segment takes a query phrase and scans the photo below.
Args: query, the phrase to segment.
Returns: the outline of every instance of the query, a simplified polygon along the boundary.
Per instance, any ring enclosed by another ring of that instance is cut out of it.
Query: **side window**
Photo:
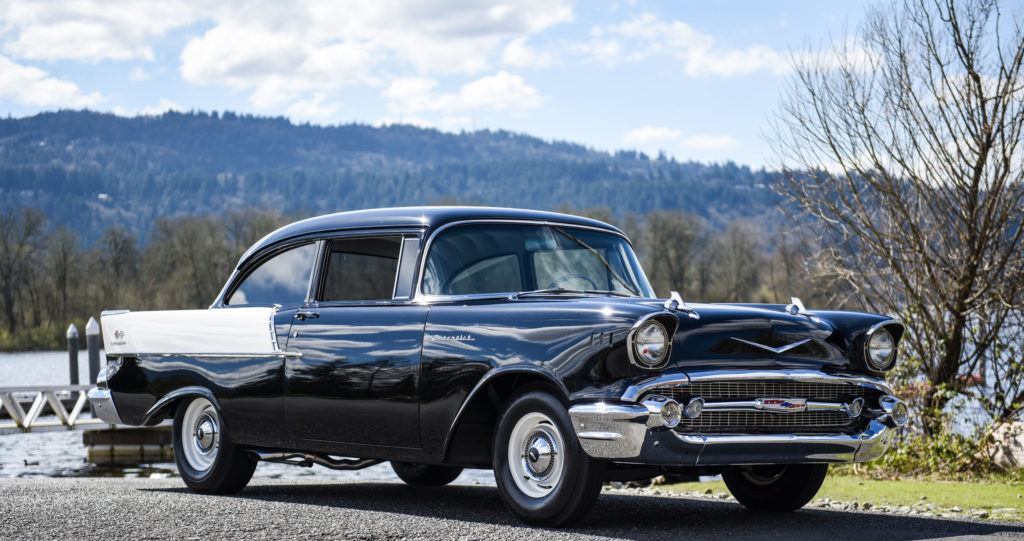
[[[385,237],[338,239],[330,241],[330,247],[320,300],[325,301],[345,301],[384,300],[393,298],[402,237]]]
[[[263,262],[248,275],[224,303],[233,306],[256,305],[289,305],[300,304],[305,300],[316,253],[315,244],[306,244],[280,253]]]

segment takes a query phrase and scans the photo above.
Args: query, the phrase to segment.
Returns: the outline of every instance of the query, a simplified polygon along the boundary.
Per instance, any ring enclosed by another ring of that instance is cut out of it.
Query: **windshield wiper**
[[[578,295],[582,294],[591,295],[608,295],[624,297],[632,297],[635,295],[609,290],[585,290],[562,288],[548,288],[517,293],[511,296],[517,298],[526,296],[541,295],[550,295],[567,294]]]

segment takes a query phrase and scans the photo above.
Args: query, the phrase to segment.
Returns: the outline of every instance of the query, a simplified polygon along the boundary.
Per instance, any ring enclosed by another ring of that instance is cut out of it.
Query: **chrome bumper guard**
[[[680,433],[668,428],[660,427],[647,407],[631,404],[613,404],[602,402],[581,404],[571,407],[569,413],[582,448],[590,457],[654,465],[715,465],[844,462],[865,462],[881,457],[892,443],[893,431],[884,421],[884,417],[871,420],[865,430],[854,434],[725,434],[701,435]]]
[[[91,388],[88,394],[88,399],[94,415],[109,424],[123,424],[116,409],[109,390],[104,388]]]

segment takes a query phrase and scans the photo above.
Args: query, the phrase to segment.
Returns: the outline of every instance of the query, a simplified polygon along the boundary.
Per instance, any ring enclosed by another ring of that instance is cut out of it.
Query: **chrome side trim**
[[[745,344],[754,347],[777,354],[781,354],[798,347],[813,340],[809,338],[783,346],[777,348],[735,337],[731,337],[731,339]]]
[[[875,389],[888,394],[893,394],[891,387],[881,380],[864,376],[844,376],[827,374],[812,370],[712,370],[684,373],[671,373],[638,382],[630,386],[620,398],[625,402],[635,402],[645,393],[662,386],[681,386],[709,381],[777,380],[836,384],[843,383],[858,385]]]
[[[619,439],[623,437],[623,435],[615,432],[578,432],[578,437],[582,439],[605,440],[614,440]]]
[[[288,357],[293,358],[302,357],[302,353],[298,352],[288,351],[284,352],[254,353],[148,353],[136,352],[132,353],[120,352],[109,353],[107,357],[190,357],[213,358],[240,358],[238,357],[253,358]]]

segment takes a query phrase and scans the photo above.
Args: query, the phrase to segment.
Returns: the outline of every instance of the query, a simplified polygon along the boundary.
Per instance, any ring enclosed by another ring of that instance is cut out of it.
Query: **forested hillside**
[[[791,228],[778,211],[769,173],[729,164],[711,165],[650,158],[635,152],[606,153],[571,144],[505,132],[482,131],[454,134],[406,126],[376,127],[357,125],[326,127],[293,124],[283,119],[197,113],[128,118],[90,112],[67,111],[0,121],[0,350],[61,347],[66,326],[110,308],[155,309],[203,308],[211,302],[241,254],[254,241],[282,224],[306,216],[359,208],[450,203],[496,205],[559,210],[583,214],[620,225],[632,238],[655,290],[665,297],[674,289],[690,299],[706,301],[780,301],[799,291],[807,301],[815,302],[803,264],[808,240],[806,227]]]
[[[381,127],[356,124],[326,127],[294,124],[283,118],[264,118],[226,113],[167,113],[161,116],[128,118],[86,111],[64,111],[17,119],[0,119],[0,199],[15,207],[36,207],[57,223],[66,223],[92,242],[113,224],[146,239],[157,217],[221,213],[246,206],[275,209],[287,215],[301,216],[361,208],[451,202],[546,209],[608,207],[616,217],[664,209],[689,211],[706,218],[711,227],[720,229],[737,217],[759,218],[776,216],[774,194],[767,188],[771,174],[731,164],[715,165],[652,158],[636,152],[622,151],[612,154],[565,142],[553,142],[500,130],[454,134],[404,125]]]

